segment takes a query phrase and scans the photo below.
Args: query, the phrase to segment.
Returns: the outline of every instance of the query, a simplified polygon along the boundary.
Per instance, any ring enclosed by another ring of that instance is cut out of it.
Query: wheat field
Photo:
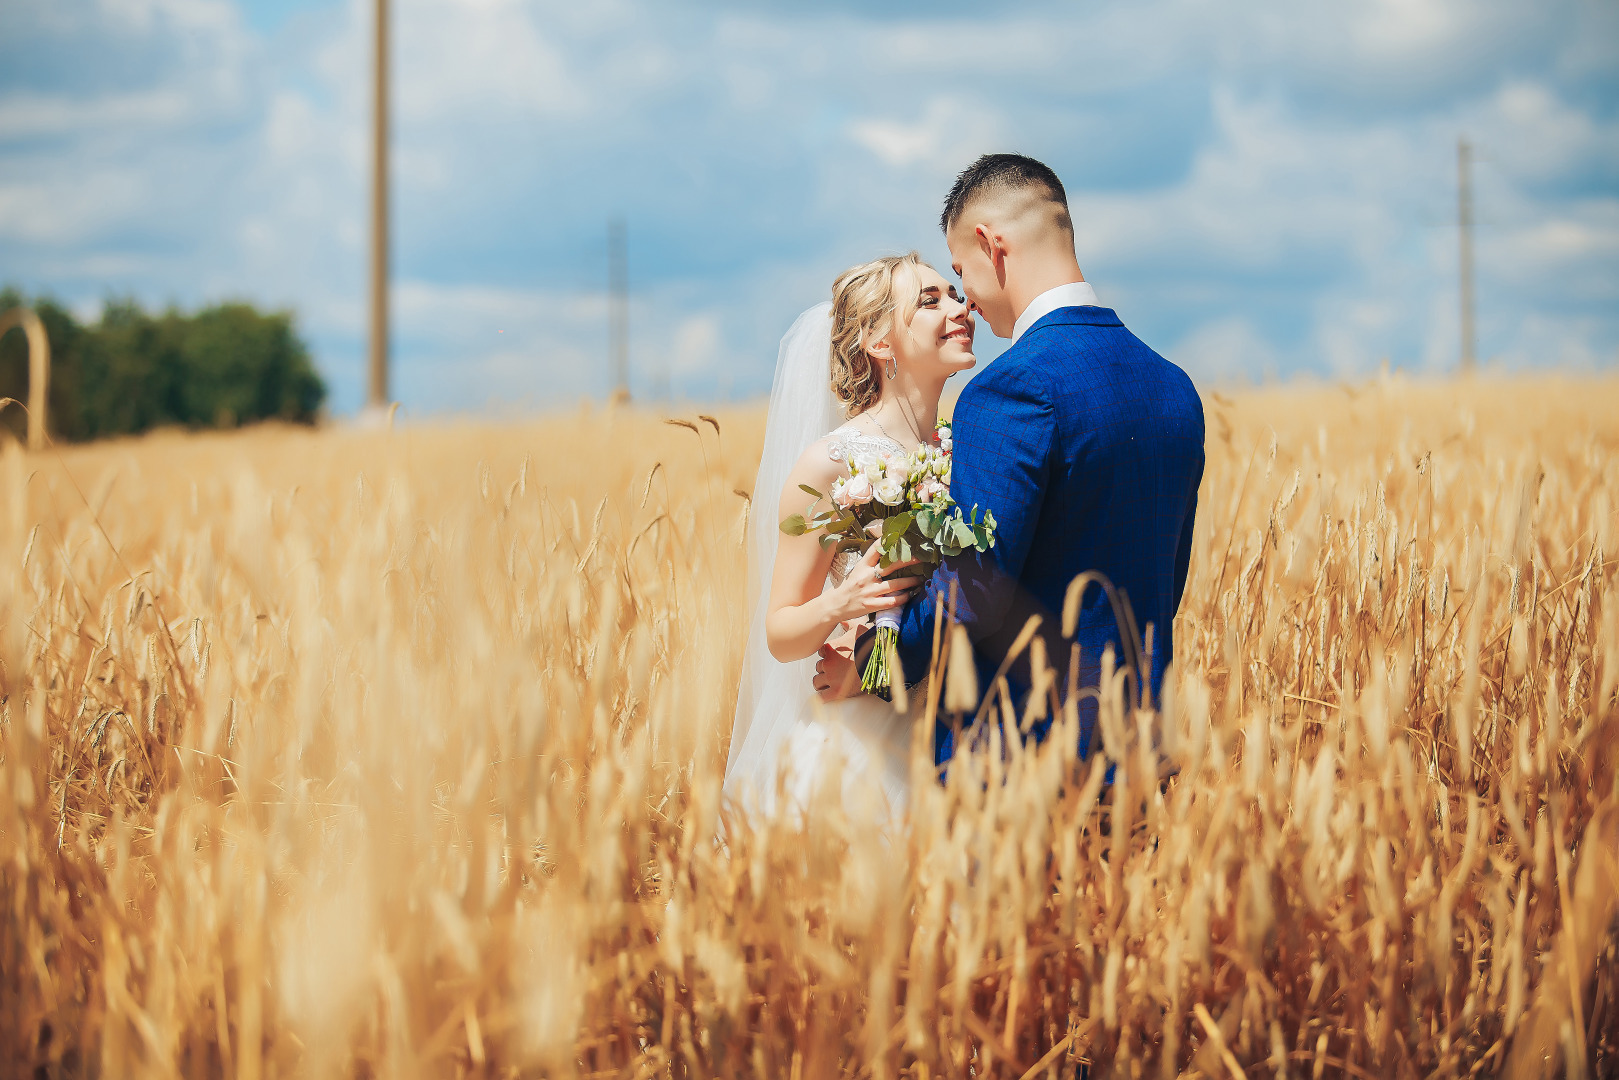
[[[267,428],[0,454],[0,1061],[12,1075],[130,1077],[1072,1077],[1084,1061],[1095,1076],[1401,1077],[1619,1075],[1619,382],[1595,377],[1426,382],[1389,379],[1207,396],[1208,452],[1191,573],[1160,713],[1127,710],[1119,677],[1102,690],[1103,759],[1076,762],[1066,657],[1045,657],[1056,736],[1038,749],[1003,739],[932,784],[919,737],[911,830],[891,838],[843,818],[831,800],[804,820],[742,820],[719,797],[745,620],[744,539],[763,411],[583,411],[522,424],[417,423],[379,431]],[[963,712],[973,694],[960,644],[944,626],[928,709]],[[1149,750],[1155,740],[1181,771],[1161,790]],[[985,716],[1023,722],[993,693]]]

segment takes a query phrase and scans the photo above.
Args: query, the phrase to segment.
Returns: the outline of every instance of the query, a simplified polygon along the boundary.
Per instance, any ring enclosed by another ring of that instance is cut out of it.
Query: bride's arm
[[[833,556],[832,547],[822,548],[816,535],[789,536],[784,534],[779,539],[766,622],[766,636],[771,655],[784,664],[813,655],[840,623],[863,617],[870,612],[901,606],[921,580],[917,577],[875,577],[877,554],[875,541],[842,584],[833,589],[824,587]],[[827,457],[818,443],[797,463],[781,494],[775,521],[760,522],[758,527],[778,527],[781,519],[803,510],[808,497],[799,487],[801,483],[825,492],[842,472],[842,466]]]

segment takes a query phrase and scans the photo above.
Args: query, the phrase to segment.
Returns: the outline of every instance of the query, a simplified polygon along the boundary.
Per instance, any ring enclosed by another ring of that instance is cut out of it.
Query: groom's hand
[[[828,643],[820,646],[813,686],[820,700],[826,704],[846,699],[861,693],[861,677],[860,670],[847,649]]]

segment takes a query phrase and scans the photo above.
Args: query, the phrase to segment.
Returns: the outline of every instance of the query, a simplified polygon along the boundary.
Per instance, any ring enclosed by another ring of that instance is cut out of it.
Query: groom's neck
[[[1020,259],[1008,258],[1008,291],[1014,312],[1014,320],[1020,317],[1034,300],[1045,292],[1063,285],[1085,281],[1084,276],[1072,252],[1057,251],[1047,252],[1025,251]]]

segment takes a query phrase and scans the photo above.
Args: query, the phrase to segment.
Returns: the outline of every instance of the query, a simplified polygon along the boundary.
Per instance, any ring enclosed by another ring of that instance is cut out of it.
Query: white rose
[[[940,446],[941,450],[947,453],[951,451],[953,445],[953,441],[950,437],[946,436],[940,439]]]
[[[872,484],[868,477],[862,473],[850,478],[844,488],[844,496],[848,501],[848,505],[855,505],[869,503],[873,496]]]
[[[874,497],[883,504],[889,506],[899,505],[904,499],[904,485],[898,480],[891,477],[886,477],[874,484],[873,491]]]
[[[943,426],[937,429],[937,436],[941,443],[947,444],[953,438],[951,426]]]

